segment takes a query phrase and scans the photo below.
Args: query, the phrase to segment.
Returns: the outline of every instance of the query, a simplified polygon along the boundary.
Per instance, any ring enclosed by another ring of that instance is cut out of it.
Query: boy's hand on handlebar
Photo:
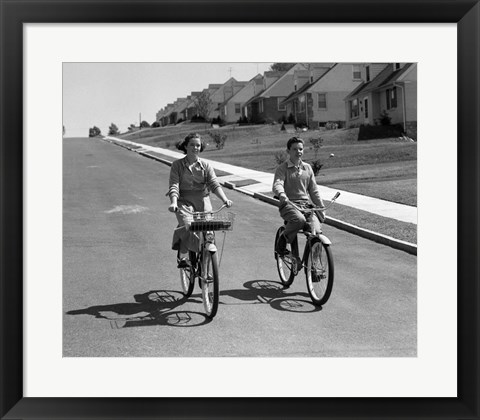
[[[284,194],[282,194],[279,196],[279,200],[280,204],[283,204],[288,201],[288,197]]]
[[[170,212],[174,212],[174,213],[178,211],[178,205],[176,204],[170,204],[170,207],[169,205],[168,209]]]
[[[229,209],[233,204],[234,203],[230,200],[228,198],[224,203]]]

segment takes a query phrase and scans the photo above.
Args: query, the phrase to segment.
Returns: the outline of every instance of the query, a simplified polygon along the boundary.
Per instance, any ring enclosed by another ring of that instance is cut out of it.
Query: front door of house
[[[365,97],[364,100],[364,120],[365,124],[368,124],[369,122],[369,112],[370,114],[369,106],[369,102],[368,97]]]

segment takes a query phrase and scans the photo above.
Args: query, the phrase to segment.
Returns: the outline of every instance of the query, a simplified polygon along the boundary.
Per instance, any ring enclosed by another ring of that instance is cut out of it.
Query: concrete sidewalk
[[[417,208],[344,191],[330,188],[319,185],[320,193],[323,199],[328,200],[332,198],[338,190],[341,194],[338,203],[384,217],[408,223],[417,224]],[[215,170],[226,172],[231,175],[218,176],[220,183],[227,187],[235,189],[272,204],[276,204],[276,200],[264,194],[271,192],[274,174],[249,169],[202,158],[213,166]],[[412,244],[354,226],[327,216],[327,223],[351,232],[405,251],[416,255],[417,248],[415,244]],[[163,162],[163,160],[154,154],[170,157],[172,161],[165,161],[168,165],[174,160],[184,157],[183,153],[133,142],[106,135],[105,140],[120,144],[136,152]]]

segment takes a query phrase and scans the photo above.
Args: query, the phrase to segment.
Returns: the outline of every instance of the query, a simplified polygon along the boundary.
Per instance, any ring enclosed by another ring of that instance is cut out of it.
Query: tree
[[[128,126],[128,131],[131,131],[135,129],[136,128],[134,124],[130,124],[129,128]]]
[[[142,121],[140,124],[140,128],[149,128],[150,126],[150,124],[146,121]]]
[[[291,69],[295,64],[296,63],[274,63],[270,66],[270,70],[273,71],[287,71]]]
[[[94,126],[94,127],[89,129],[89,137],[95,137],[101,135],[101,131],[98,127]]]
[[[113,123],[112,123],[109,128],[109,133],[107,134],[112,135],[114,135],[119,134],[119,130],[117,126]]]
[[[209,91],[205,91],[195,98],[195,104],[197,112],[197,115],[203,118],[207,121],[209,118],[210,113],[213,109],[213,102],[210,97]]]

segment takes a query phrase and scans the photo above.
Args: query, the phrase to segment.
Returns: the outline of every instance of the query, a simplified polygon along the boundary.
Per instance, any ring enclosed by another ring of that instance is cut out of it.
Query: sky
[[[103,134],[108,134],[109,126],[113,123],[123,132],[132,124],[138,125],[140,118],[151,124],[156,120],[156,113],[161,109],[178,98],[185,97],[193,91],[200,91],[212,84],[222,84],[232,77],[239,81],[247,81],[269,69],[271,63],[63,63],[63,123],[66,137],[88,137],[89,127],[98,126]]]

